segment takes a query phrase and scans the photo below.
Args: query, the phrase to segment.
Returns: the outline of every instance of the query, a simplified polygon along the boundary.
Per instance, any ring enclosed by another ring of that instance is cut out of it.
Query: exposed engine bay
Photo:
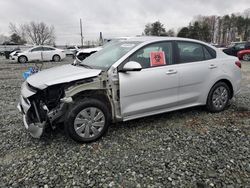
[[[109,106],[113,121],[116,121],[120,119],[119,91],[118,81],[110,83],[107,76],[107,73],[102,72],[96,77],[90,78],[74,81],[67,83],[62,83],[54,85],[49,86],[44,89],[39,89],[34,87],[27,82],[29,81],[24,82],[22,89],[21,101],[18,107],[23,114],[24,122],[25,126],[30,132],[32,136],[38,138],[41,136],[45,129],[50,128],[55,129],[58,124],[64,122],[65,117],[67,117],[67,113],[68,111],[74,103],[83,99],[91,96],[91,98],[95,97],[105,102]]]

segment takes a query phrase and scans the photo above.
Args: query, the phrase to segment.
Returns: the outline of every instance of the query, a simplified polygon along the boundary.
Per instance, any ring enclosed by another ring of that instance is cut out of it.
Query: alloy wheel
[[[244,62],[245,61],[249,61],[250,59],[250,54],[245,54],[243,57]]]
[[[228,92],[226,88],[222,86],[219,87],[213,92],[212,99],[213,106],[218,110],[223,109],[227,103],[229,98],[229,96]]]

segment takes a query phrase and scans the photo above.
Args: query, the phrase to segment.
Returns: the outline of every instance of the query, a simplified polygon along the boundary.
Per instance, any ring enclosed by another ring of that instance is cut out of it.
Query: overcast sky
[[[123,36],[132,36],[139,35],[143,32],[145,24],[156,21],[158,20],[164,24],[167,30],[172,28],[176,30],[183,26],[185,26],[197,15],[221,15],[241,12],[250,7],[250,0],[165,0],[0,0],[0,34],[9,35],[9,23],[11,22],[17,24],[26,23],[32,21],[42,21],[47,24],[54,25],[56,33],[56,44],[69,44],[80,43],[79,19],[82,18],[83,24],[83,28],[84,40],[93,40],[98,39],[99,34],[102,30],[104,38]]]

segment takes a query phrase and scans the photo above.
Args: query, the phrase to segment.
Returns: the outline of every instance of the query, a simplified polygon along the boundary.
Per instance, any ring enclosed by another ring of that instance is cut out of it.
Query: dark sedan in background
[[[233,42],[235,43],[231,43],[231,44],[228,48],[224,49],[223,48],[223,52],[229,55],[233,56],[237,56],[237,53],[242,50],[250,49],[250,42]]]

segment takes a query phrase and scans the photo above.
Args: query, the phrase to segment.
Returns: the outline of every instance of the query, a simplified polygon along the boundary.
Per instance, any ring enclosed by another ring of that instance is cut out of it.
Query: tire
[[[247,54],[243,55],[242,59],[245,61],[250,61],[250,54]]]
[[[95,141],[99,139],[106,133],[111,122],[111,118],[110,113],[107,106],[102,102],[98,100],[86,98],[86,99],[75,103],[75,105],[71,109],[67,115],[65,122],[65,129],[67,134],[74,140],[81,143],[86,143]]]
[[[54,62],[60,62],[61,60],[60,56],[58,55],[54,55],[52,59]]]
[[[231,95],[230,90],[228,86],[225,82],[218,82],[212,87],[208,95],[207,102],[207,108],[209,111],[214,113],[223,111],[228,106],[230,98]]]
[[[26,56],[21,56],[19,57],[18,58],[18,62],[21,63],[27,63],[28,60]]]

